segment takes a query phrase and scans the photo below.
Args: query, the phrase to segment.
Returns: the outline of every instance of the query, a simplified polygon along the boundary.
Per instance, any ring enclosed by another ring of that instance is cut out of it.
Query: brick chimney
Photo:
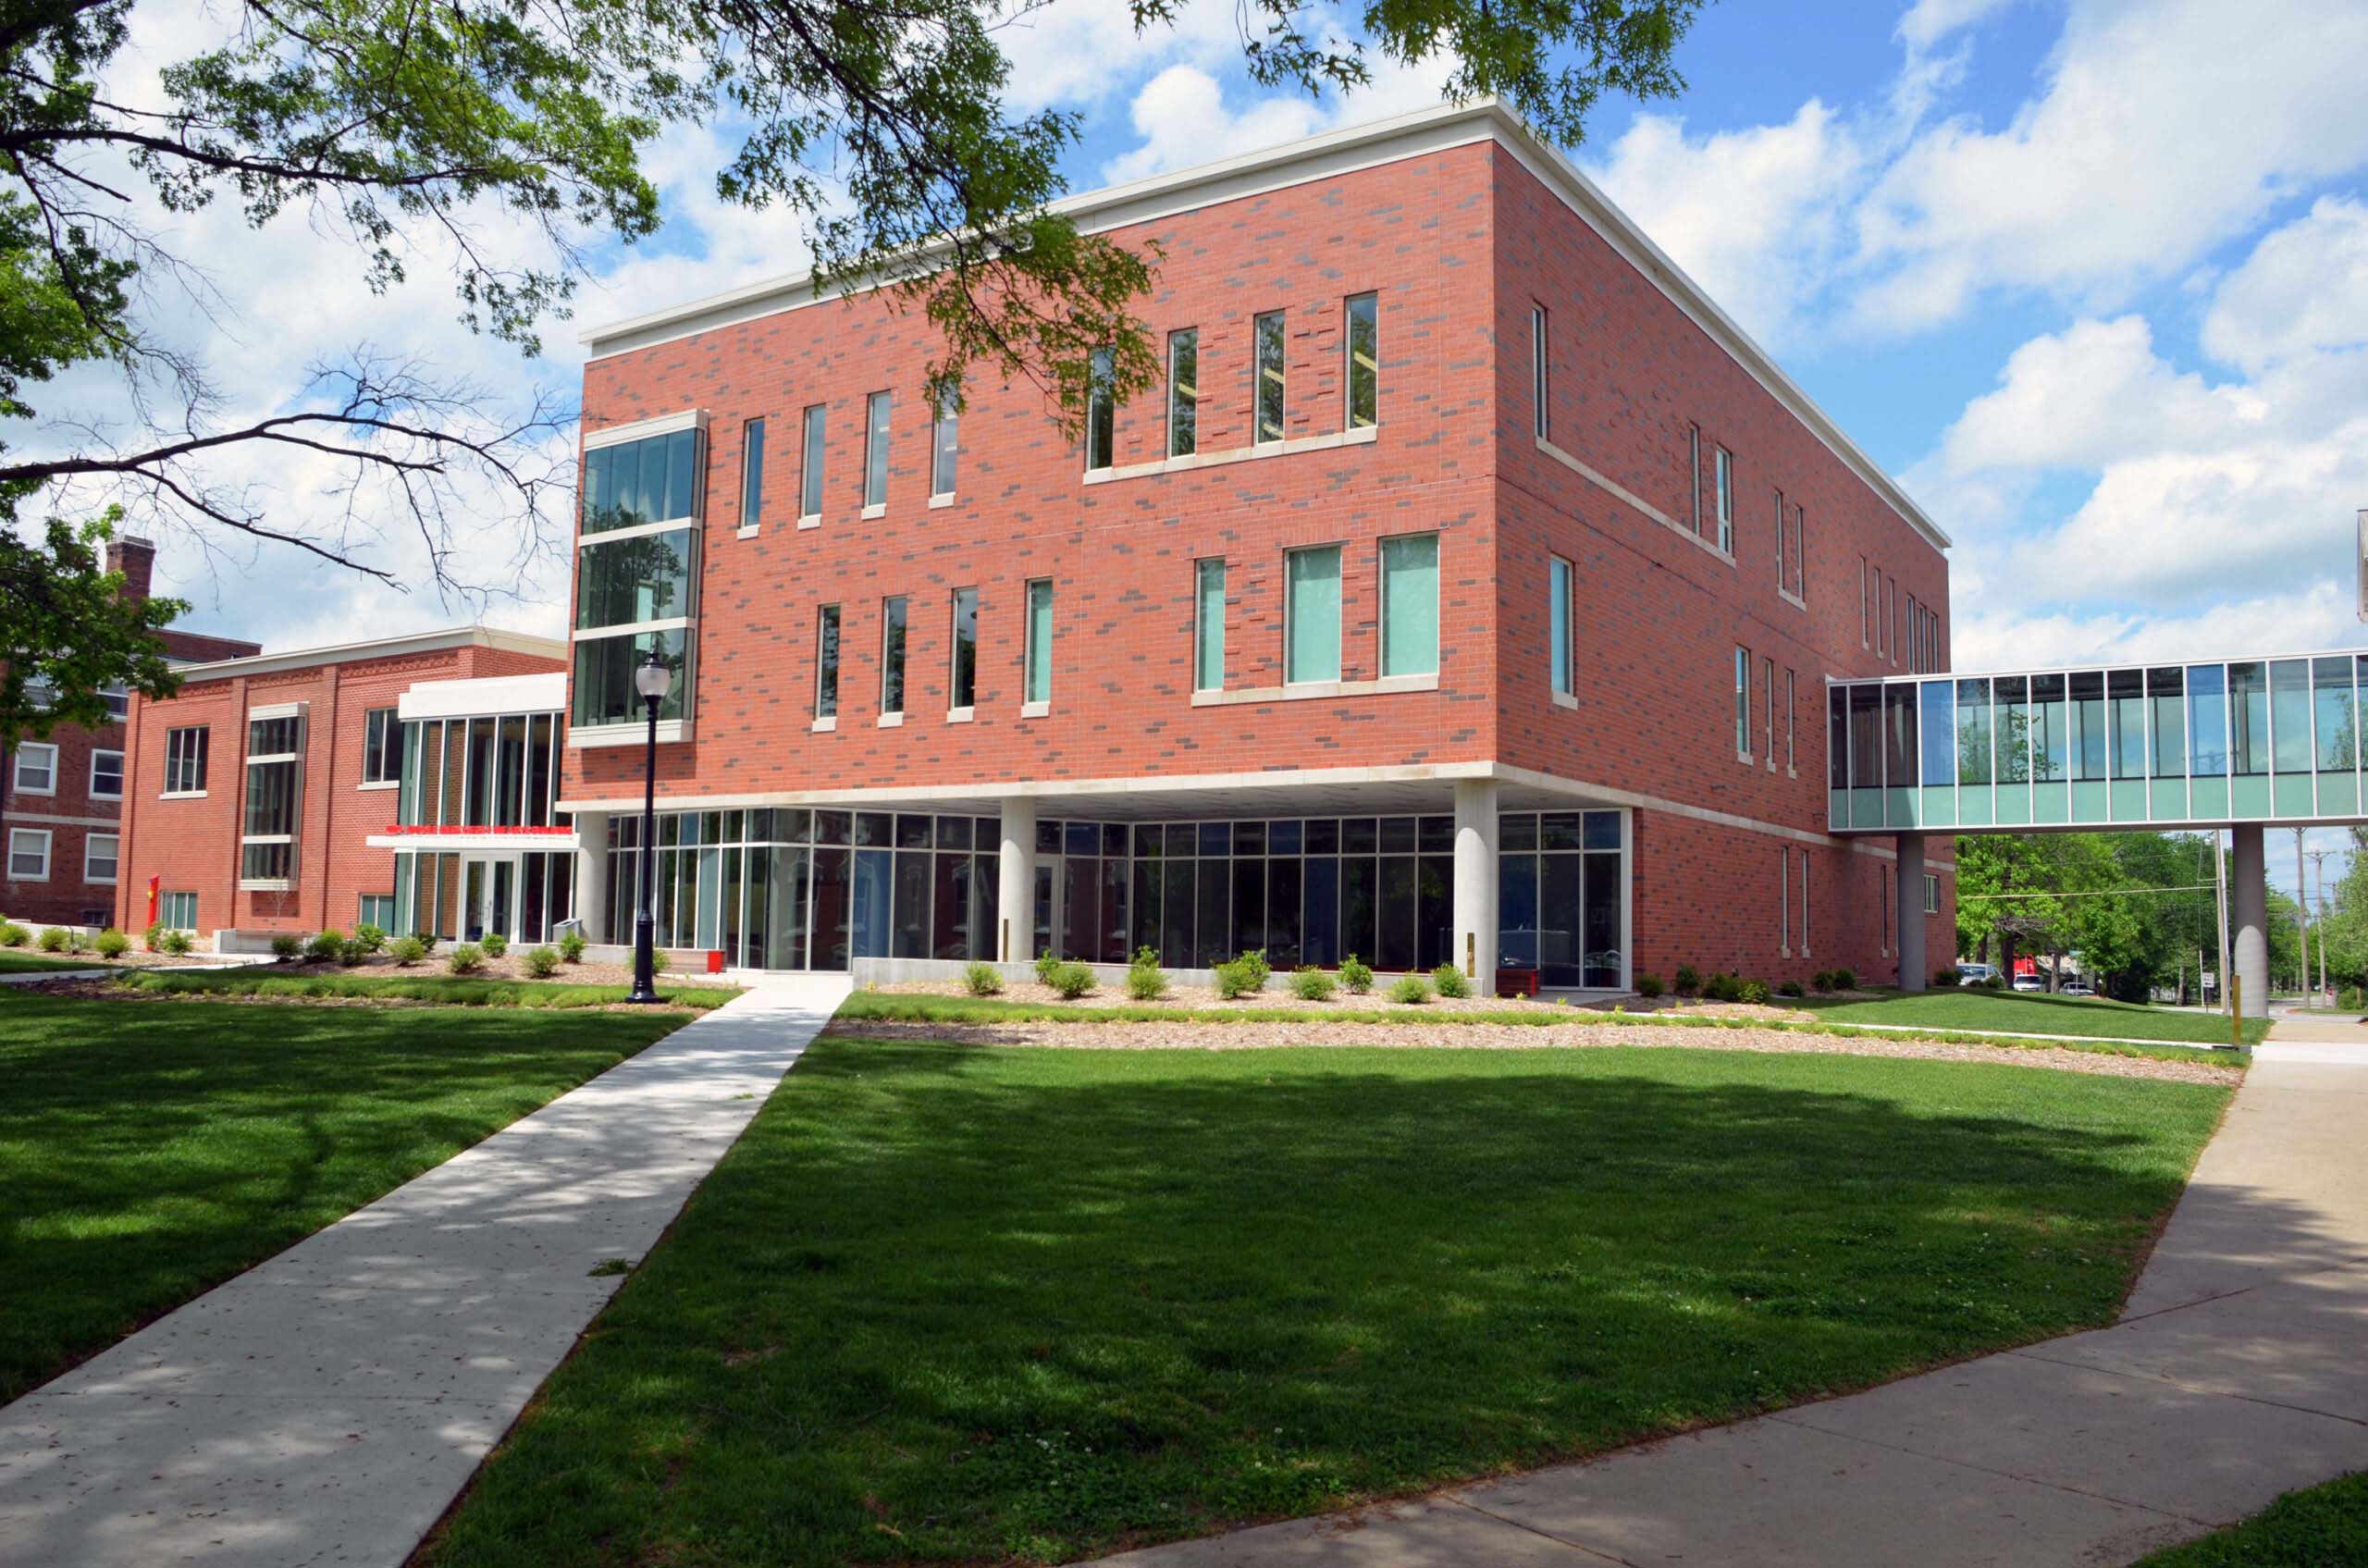
[[[133,603],[143,602],[150,595],[156,548],[151,539],[136,537],[122,537],[109,541],[107,563],[111,569],[121,572],[125,579],[121,597]]]

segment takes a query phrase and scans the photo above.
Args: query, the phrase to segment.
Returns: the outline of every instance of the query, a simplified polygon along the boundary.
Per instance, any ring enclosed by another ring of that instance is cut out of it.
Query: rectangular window
[[[1796,770],[1795,733],[1796,675],[1794,670],[1786,669],[1784,680],[1784,698],[1786,739],[1784,757],[1786,771],[1790,773]]]
[[[1896,577],[1891,577],[1889,581],[1889,592],[1886,603],[1887,615],[1884,640],[1890,660],[1896,666],[1900,661],[1900,591]]]
[[[1381,673],[1383,676],[1436,674],[1438,668],[1438,535],[1431,534],[1384,539],[1380,545],[1381,601]]]
[[[1939,911],[1938,880],[1936,874],[1928,872],[1923,875],[1923,911],[1928,916],[1937,915]]]
[[[587,455],[587,484],[606,483],[610,488],[604,526],[596,532],[587,511],[586,535],[577,548],[573,722],[584,726],[630,723],[643,717],[643,705],[634,688],[634,673],[653,649],[672,667],[676,675],[660,716],[677,720],[690,709],[688,648],[692,638],[703,444],[699,427],[598,449]],[[626,476],[637,471],[638,488],[631,508],[621,506]],[[399,778],[400,746],[391,742],[387,780]],[[603,481],[594,470],[604,458],[609,475]]]
[[[1780,488],[1775,493],[1775,545],[1774,555],[1775,575],[1780,591],[1788,591],[1788,574],[1790,555],[1788,541],[1788,514],[1783,494]]]
[[[1795,506],[1794,512],[1790,577],[1791,591],[1795,599],[1805,601],[1805,545],[1806,515],[1805,507]]]
[[[1349,430],[1377,426],[1378,365],[1377,324],[1377,295],[1366,293],[1350,297],[1346,302],[1345,365],[1347,394],[1346,420]]]
[[[1738,758],[1747,762],[1751,759],[1751,733],[1750,696],[1751,657],[1746,648],[1738,646],[1734,650],[1733,673],[1734,684],[1734,745]]]
[[[1763,660],[1762,669],[1764,694],[1762,698],[1764,718],[1762,742],[1764,758],[1770,768],[1774,766],[1775,752],[1773,744],[1776,692],[1775,668],[1772,658]]]
[[[834,604],[820,607],[818,632],[817,663],[818,673],[814,712],[817,719],[835,718],[838,710],[840,661],[840,607]]]
[[[744,423],[742,488],[740,524],[741,527],[756,527],[760,521],[764,459],[765,420],[758,416]]]
[[[204,726],[173,727],[167,731],[164,794],[201,793],[205,787],[208,727]]]
[[[161,894],[159,909],[161,924],[168,929],[194,932],[197,925],[197,896],[193,891],[171,891]]]
[[[397,931],[397,902],[394,895],[358,895],[357,924],[374,926],[384,932]]]
[[[1105,348],[1093,350],[1089,357],[1086,438],[1086,467],[1089,472],[1110,468],[1114,460],[1115,439],[1115,363],[1113,351]]]
[[[879,710],[884,715],[902,714],[905,704],[907,599],[903,596],[891,596],[882,601],[882,680]]]
[[[1253,324],[1254,337],[1255,442],[1263,444],[1284,440],[1286,423],[1285,315],[1281,311],[1257,315]]]
[[[2271,728],[2274,771],[2279,773],[2300,774],[2312,771],[2312,753],[2308,661],[2300,660],[2276,661],[2269,666],[2272,698]]]
[[[12,829],[9,837],[9,878],[13,881],[43,882],[48,881],[52,836],[49,830]]]
[[[123,752],[119,750],[94,750],[90,757],[89,794],[95,798],[119,798],[123,793]]]
[[[1703,518],[1700,456],[1701,434],[1699,425],[1689,425],[1689,456],[1690,514],[1693,530],[1699,537],[1703,533]]]
[[[947,385],[940,389],[936,398],[932,424],[931,452],[931,493],[933,497],[950,497],[956,490],[958,450],[959,389]]]
[[[295,876],[296,843],[301,810],[303,723],[301,717],[290,712],[251,718],[247,743],[245,807],[242,825],[240,882],[284,883]]]
[[[884,505],[886,501],[893,410],[893,399],[888,391],[870,393],[867,409],[866,451],[863,503],[867,509]]]
[[[1340,675],[1340,546],[1289,550],[1286,557],[1285,654],[1287,684],[1337,681]]]
[[[92,833],[86,835],[83,871],[83,880],[87,883],[112,883],[117,881],[119,837],[117,833]]]
[[[1779,904],[1780,907],[1780,952],[1785,956],[1790,956],[1791,895],[1790,882],[1792,849],[1788,846],[1780,848]]]
[[[693,428],[593,448],[585,453],[580,532],[586,535],[697,516],[701,489],[699,432]]]
[[[1871,603],[1869,594],[1869,578],[1871,570],[1868,559],[1862,555],[1860,578],[1861,597],[1861,631],[1862,649],[1871,648]]]
[[[1549,637],[1552,691],[1564,697],[1574,696],[1574,662],[1572,628],[1573,595],[1573,568],[1571,562],[1559,557],[1549,557]]]
[[[399,784],[401,778],[403,756],[403,729],[396,708],[371,709],[365,712],[364,755],[361,783],[365,784]]]
[[[1906,623],[1908,647],[1908,666],[1911,671],[1921,671],[1921,660],[1920,618],[1919,610],[1914,596],[1910,593],[1906,599]]]
[[[958,587],[952,595],[953,646],[951,673],[951,708],[964,712],[972,709],[975,702],[977,640],[977,589]]]
[[[1184,328],[1170,333],[1168,340],[1167,454],[1172,457],[1192,455],[1197,451],[1197,328]]]
[[[1720,447],[1715,452],[1718,535],[1717,542],[1720,549],[1730,554],[1733,552],[1733,501],[1732,456],[1725,448]]]
[[[2269,698],[2265,666],[2258,661],[2227,665],[2227,684],[2232,729],[2229,749],[2232,772],[2240,776],[2261,776],[2269,773],[2270,753]]]
[[[1053,648],[1053,582],[1049,579],[1030,580],[1026,589],[1026,637],[1024,654],[1024,703],[1033,705],[1049,703]]]
[[[56,794],[58,747],[55,744],[26,742],[18,748],[15,764],[14,787],[18,794],[48,796]]]
[[[1551,439],[1550,405],[1548,312],[1543,305],[1534,305],[1532,313],[1532,335],[1534,434],[1539,441]]]
[[[1221,558],[1207,558],[1195,562],[1194,690],[1199,691],[1222,691],[1225,679],[1226,588],[1226,562]]]
[[[826,443],[826,404],[808,406],[803,412],[800,509],[801,520],[819,519],[822,512],[825,449]]]

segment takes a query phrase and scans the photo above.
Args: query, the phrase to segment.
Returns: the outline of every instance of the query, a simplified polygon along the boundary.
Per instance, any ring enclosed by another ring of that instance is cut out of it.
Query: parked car
[[[1996,971],[1993,966],[1979,962],[1960,962],[1955,966],[1958,978],[1956,982],[1961,986],[1969,986],[1980,984],[1994,978]]]
[[[2015,976],[2011,983],[2012,990],[2018,993],[2036,993],[2044,991],[2045,987],[2043,981],[2038,976],[2029,974],[2019,974]]]
[[[2066,983],[2060,988],[2059,994],[2070,996],[2092,996],[2096,994],[2093,989],[2086,982],[2076,980]]]

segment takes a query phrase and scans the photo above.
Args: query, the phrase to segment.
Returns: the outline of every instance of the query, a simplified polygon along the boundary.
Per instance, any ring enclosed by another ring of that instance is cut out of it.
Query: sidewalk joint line
[[[1641,1568],[1631,1559],[1604,1551],[1561,1536],[1527,1522],[1502,1514],[1474,1502],[1460,1494],[1441,1494],[1444,1500],[1480,1515],[1570,1549],[1599,1561],[1621,1564],[1622,1568]]]
[[[1829,1428],[1794,1418],[1789,1412],[1777,1412],[1764,1418],[1787,1424],[1833,1438],[2038,1487],[2211,1528],[2227,1521],[2205,1519],[2105,1493],[2093,1491],[2041,1476],[2024,1475],[1964,1459]]]

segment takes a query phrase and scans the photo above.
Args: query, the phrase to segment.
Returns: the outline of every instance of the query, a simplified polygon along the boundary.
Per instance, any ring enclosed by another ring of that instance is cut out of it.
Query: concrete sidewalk
[[[640,1261],[846,993],[843,976],[770,981],[389,1194],[146,1327],[79,1368],[0,1411],[0,1563],[76,1568],[138,1564],[401,1564],[622,1281],[589,1272],[606,1259]]]
[[[1127,1568],[1422,1568],[1450,1564],[1630,1564],[1879,1565],[2116,1564],[2249,1515],[2285,1491],[2368,1466],[2368,1048],[2358,1024],[2279,1021],[2209,1147],[2120,1323],[1741,1424],[1360,1514],[1292,1522],[1105,1559]]]

